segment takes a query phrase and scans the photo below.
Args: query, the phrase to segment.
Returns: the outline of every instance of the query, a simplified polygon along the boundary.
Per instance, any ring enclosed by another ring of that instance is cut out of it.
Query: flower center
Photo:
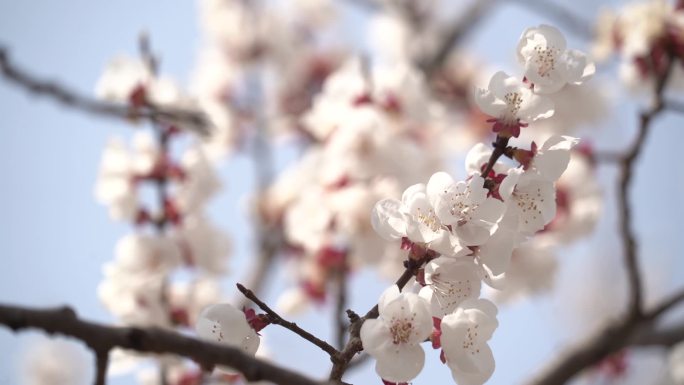
[[[508,109],[508,115],[506,118],[507,121],[512,121],[516,120],[516,117],[521,107],[522,101],[523,103],[523,98],[520,92],[509,92],[504,95],[504,101],[506,102]]]
[[[415,216],[417,220],[426,226],[435,233],[439,231],[441,227],[441,223],[436,216],[436,215],[432,209],[428,210],[426,214],[419,208],[416,209],[417,212]]]
[[[453,308],[464,300],[470,297],[472,293],[472,284],[470,279],[460,279],[454,280],[442,279],[441,274],[437,273],[430,277],[432,290],[437,296],[437,300],[443,310],[448,311],[453,310]]]
[[[536,55],[534,61],[537,67],[537,71],[540,77],[549,77],[551,71],[555,70],[555,61],[558,49],[557,51],[553,46],[545,48],[538,44],[534,49]]]
[[[392,337],[392,340],[395,345],[400,344],[404,344],[408,342],[413,330],[413,324],[411,320],[405,319],[400,319],[392,321],[390,328],[390,333]]]
[[[525,224],[529,224],[530,215],[532,220],[536,220],[538,216],[542,217],[542,212],[537,205],[544,202],[544,198],[542,197],[541,188],[537,188],[530,191],[521,191],[515,190],[513,194],[516,200],[516,204],[522,212]]]
[[[478,329],[478,325],[476,323],[474,326],[468,327],[465,336],[462,347],[465,350],[469,352],[473,355],[479,353],[479,344],[477,344]]]

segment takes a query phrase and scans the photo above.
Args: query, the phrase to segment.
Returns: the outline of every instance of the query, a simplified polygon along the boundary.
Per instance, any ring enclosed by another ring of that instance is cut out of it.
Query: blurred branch
[[[620,176],[618,194],[618,211],[623,250],[629,285],[629,301],[626,315],[608,325],[597,334],[571,349],[548,367],[530,384],[539,385],[556,385],[565,383],[581,371],[595,365],[608,356],[630,345],[636,333],[646,333],[658,323],[660,316],[680,302],[684,300],[684,291],[662,301],[648,312],[643,310],[643,288],[638,264],[636,239],[632,227],[632,214],[629,196],[632,178],[634,174],[634,165],[642,150],[652,122],[663,110],[665,105],[663,98],[664,91],[674,66],[674,55],[670,53],[669,59],[663,71],[657,73],[654,84],[652,105],[639,114],[639,124],[637,136],[632,145],[619,160]]]
[[[535,379],[528,383],[532,385],[557,385],[564,384],[578,373],[597,364],[607,357],[629,346],[648,346],[657,345],[669,347],[684,340],[684,324],[677,325],[662,329],[656,327],[664,313],[684,301],[684,290],[664,300],[643,314],[620,318],[609,324],[592,336],[570,349],[556,361],[552,363]]]
[[[0,47],[0,72],[7,81],[36,95],[47,97],[61,104],[87,113],[130,121],[138,118],[153,122],[178,124],[181,128],[190,130],[202,135],[208,135],[211,130],[210,124],[205,115],[198,111],[182,109],[173,107],[149,105],[140,108],[132,109],[128,106],[120,104],[109,103],[86,97],[67,87],[52,81],[38,78],[11,62],[7,51]]]
[[[465,12],[460,13],[456,19],[445,27],[439,37],[439,42],[436,49],[432,55],[424,59],[420,66],[426,74],[430,75],[440,68],[448,58],[453,47],[461,42],[467,35],[488,13],[497,2],[494,0],[475,0]]]
[[[347,304],[347,290],[348,292],[347,284],[348,276],[345,262],[345,266],[335,273],[335,278],[337,293],[335,312],[335,323],[336,343],[338,348],[343,349],[347,332],[349,326],[345,311]]]
[[[654,346],[671,347],[683,341],[684,341],[684,322],[680,323],[680,324],[660,329],[653,329],[653,328],[637,333],[633,339],[632,344],[636,346]]]
[[[540,14],[549,18],[577,36],[589,40],[593,38],[593,26],[592,22],[581,17],[563,6],[551,0],[505,0],[511,3],[516,3],[536,13]]]
[[[291,331],[315,345],[330,355],[333,360],[339,353],[334,347],[305,330],[300,327],[295,323],[288,321],[284,319],[256,296],[252,291],[246,288],[242,284],[238,283],[236,285],[239,291],[247,298],[253,302],[263,311],[268,315],[270,323],[279,325]]]
[[[96,361],[95,366],[96,368],[94,385],[106,385],[106,376],[109,360],[109,352],[108,348],[103,350],[95,350],[95,357]]]
[[[618,200],[618,211],[625,263],[627,269],[630,291],[629,313],[636,316],[640,315],[642,308],[642,283],[638,265],[636,240],[632,226],[632,208],[630,204],[630,190],[632,178],[634,174],[634,164],[643,149],[652,120],[663,111],[664,104],[663,95],[665,87],[674,66],[674,60],[670,59],[666,68],[656,79],[654,86],[652,106],[639,114],[639,125],[637,137],[631,147],[625,154],[620,164],[620,170]]]
[[[158,328],[112,327],[79,319],[74,311],[68,307],[49,309],[34,309],[0,304],[0,324],[4,325],[16,332],[23,329],[39,329],[51,334],[58,334],[74,338],[83,342],[95,352],[98,357],[99,366],[103,365],[105,353],[116,347],[147,353],[169,353],[193,359],[205,369],[210,369],[217,365],[229,366],[241,372],[247,381],[257,381],[264,380],[283,385],[320,385],[324,384],[292,371],[245,354],[241,349],[200,340]],[[98,370],[98,378],[103,373]]]

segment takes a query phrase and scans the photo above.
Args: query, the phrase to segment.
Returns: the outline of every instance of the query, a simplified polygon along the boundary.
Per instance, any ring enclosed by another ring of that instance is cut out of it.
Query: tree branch
[[[180,128],[189,130],[204,136],[208,135],[211,130],[211,125],[204,114],[198,111],[151,105],[141,107],[134,110],[125,105],[104,102],[86,97],[71,89],[55,82],[39,78],[20,68],[10,61],[8,52],[0,47],[0,72],[7,81],[33,94],[49,98],[65,106],[96,115],[129,121],[139,118],[155,123],[178,124]]]
[[[50,334],[58,334],[75,338],[82,341],[94,351],[98,357],[98,366],[102,366],[104,352],[108,352],[115,347],[146,353],[170,353],[193,359],[204,368],[211,368],[217,365],[229,366],[241,372],[247,381],[257,381],[264,380],[283,385],[322,385],[326,382],[319,382],[292,371],[245,354],[241,349],[188,337],[174,332],[156,328],[112,327],[79,319],[74,311],[68,307],[49,309],[34,309],[0,304],[0,324],[8,327],[16,332],[23,329],[40,329]],[[98,369],[98,377],[103,373]]]
[[[419,65],[428,76],[438,70],[448,58],[452,48],[460,42],[482,19],[493,7],[497,2],[494,0],[475,0],[469,8],[462,13],[452,22],[447,25],[443,30],[436,48],[433,54],[423,60]]]
[[[625,262],[628,274],[630,293],[629,311],[631,316],[639,316],[642,310],[642,283],[638,265],[637,250],[637,244],[632,225],[632,208],[630,204],[630,190],[634,164],[642,150],[653,119],[662,111],[664,106],[663,93],[673,67],[673,59],[670,59],[666,69],[655,80],[652,106],[647,110],[639,114],[639,127],[637,137],[631,147],[625,154],[620,164],[620,177],[619,182],[618,205],[620,221],[620,230],[623,243]]]
[[[335,273],[335,279],[337,292],[335,314],[334,330],[336,334],[336,339],[337,347],[341,349],[344,345],[348,327],[347,317],[345,311],[347,304],[347,280],[348,278],[346,265]]]
[[[339,353],[334,347],[305,330],[300,327],[295,323],[288,321],[284,319],[256,296],[252,291],[246,288],[242,284],[238,283],[236,285],[238,289],[242,294],[253,302],[263,311],[269,316],[269,320],[271,323],[279,325],[293,332],[308,341],[317,346],[322,350],[329,354],[332,360],[335,360]]]
[[[530,383],[536,385],[556,385],[565,383],[581,371],[596,364],[608,356],[628,346],[633,341],[634,335],[638,332],[642,333],[657,323],[660,316],[684,299],[684,293],[679,293],[665,300],[649,311],[644,312],[643,307],[642,282],[638,264],[636,239],[632,227],[631,206],[629,202],[629,196],[634,164],[642,150],[653,119],[661,113],[664,107],[663,94],[674,64],[674,55],[669,55],[667,67],[656,76],[653,93],[653,101],[651,107],[639,114],[639,126],[636,139],[630,148],[619,161],[620,173],[618,196],[618,206],[620,221],[620,230],[624,251],[624,257],[629,283],[629,299],[627,315],[611,323],[596,335],[571,349],[543,371],[539,377]]]

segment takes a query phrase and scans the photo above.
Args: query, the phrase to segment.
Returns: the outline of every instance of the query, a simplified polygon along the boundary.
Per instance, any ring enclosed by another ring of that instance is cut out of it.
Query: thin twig
[[[339,349],[343,348],[344,346],[348,328],[348,320],[345,312],[347,304],[347,282],[348,276],[346,272],[346,266],[335,273],[335,279],[337,291],[335,317],[335,325],[334,329],[336,334],[336,342]]]
[[[0,304],[0,325],[4,325],[16,332],[23,329],[39,329],[51,334],[58,334],[75,338],[83,342],[96,352],[107,352],[116,347],[147,353],[168,353],[191,358],[204,368],[210,368],[220,365],[231,367],[241,372],[247,381],[259,381],[264,380],[283,385],[321,385],[324,384],[295,372],[245,354],[240,348],[204,341],[159,328],[113,327],[79,319],[74,311],[68,307],[48,309],[34,309]]]
[[[454,46],[458,45],[491,10],[496,3],[496,0],[479,0],[474,2],[468,9],[458,15],[457,19],[449,23],[443,30],[439,38],[437,48],[432,55],[423,59],[420,66],[428,76],[440,68],[448,58],[451,51]]]
[[[291,331],[320,348],[322,350],[329,354],[333,361],[338,355],[340,352],[331,345],[298,326],[297,324],[284,319],[256,296],[253,292],[242,285],[243,284],[238,283],[236,285],[238,289],[242,294],[253,302],[263,311],[269,316],[270,323],[279,325]]]
[[[643,292],[641,276],[639,270],[637,254],[637,244],[632,225],[632,208],[630,204],[631,181],[634,174],[634,165],[644,146],[653,119],[662,111],[664,106],[663,93],[673,67],[673,60],[670,60],[665,70],[655,81],[652,106],[647,110],[640,113],[637,137],[631,147],[625,154],[620,164],[620,171],[618,197],[618,205],[621,237],[623,243],[625,263],[627,269],[630,292],[629,312],[630,316],[641,316]]]
[[[133,109],[126,105],[104,102],[86,97],[71,89],[55,82],[39,78],[20,68],[10,61],[8,52],[0,47],[0,72],[5,79],[17,86],[24,89],[33,94],[50,98],[63,105],[85,112],[97,115],[129,121],[140,119],[169,124],[178,124],[180,128],[192,131],[204,136],[209,134],[211,130],[211,125],[204,113],[198,111],[165,106],[148,105]]]
[[[645,316],[648,318],[655,319],[680,303],[684,302],[684,290],[679,291],[664,300],[657,306],[651,310],[647,312]]]

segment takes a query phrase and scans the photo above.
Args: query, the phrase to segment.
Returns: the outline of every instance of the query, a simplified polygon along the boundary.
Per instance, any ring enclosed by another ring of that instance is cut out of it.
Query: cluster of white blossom
[[[290,259],[298,286],[282,295],[280,305],[281,309],[293,311],[301,309],[311,300],[323,301],[331,276],[366,266],[378,266],[385,276],[396,276],[401,270],[399,243],[390,245],[378,238],[368,223],[368,214],[377,200],[397,194],[401,189],[429,175],[440,167],[443,156],[443,126],[432,123],[428,93],[421,73],[409,64],[371,69],[359,59],[351,59],[327,79],[321,93],[315,97],[313,107],[303,115],[302,125],[313,141],[300,161],[284,172],[269,190],[263,200],[264,211],[271,221],[282,223],[287,243],[295,257]]]
[[[338,64],[340,53],[333,49],[323,49],[316,44],[316,37],[322,35],[330,26],[336,15],[335,6],[328,0],[303,0],[267,5],[257,1],[227,0],[200,0],[200,13],[203,30],[203,44],[194,73],[192,92],[201,108],[206,112],[216,128],[206,146],[214,158],[243,146],[260,116],[267,115],[269,131],[296,131],[300,114],[309,107],[313,93],[320,89],[322,81]]]
[[[123,324],[140,326],[187,327],[194,325],[202,308],[220,300],[219,279],[226,273],[230,246],[227,235],[210,220],[205,211],[208,202],[221,189],[221,184],[199,141],[195,138],[180,138],[186,133],[172,124],[158,123],[148,131],[135,133],[130,146],[118,138],[111,139],[105,148],[95,189],[96,198],[109,209],[111,218],[132,224],[132,231],[119,240],[115,249],[115,259],[103,266],[104,279],[97,290],[100,299],[110,312]],[[181,92],[166,93],[173,88],[170,81],[157,78],[140,60],[118,58],[108,67],[97,86],[97,96],[128,104],[132,111],[149,103],[157,105],[182,105]],[[171,360],[165,364],[169,378],[177,375],[182,377],[187,369],[181,360]],[[114,361],[127,361],[126,354],[121,354]],[[176,148],[176,143],[188,143],[184,149]]]
[[[570,84],[580,84],[593,73],[593,66],[581,52],[566,49],[565,39],[557,29],[544,25],[524,31],[518,46],[519,59],[525,70],[525,78],[521,81],[500,71],[493,76],[487,89],[477,90],[474,100],[490,118],[494,132],[498,133],[494,150],[478,143],[466,156],[467,180],[457,181],[445,172],[435,172],[426,184],[415,184],[405,190],[400,200],[389,198],[378,201],[372,212],[372,226],[384,239],[400,241],[411,250],[409,258],[420,265],[427,263],[416,278],[421,288],[417,294],[392,286],[379,299],[379,319],[365,321],[361,330],[361,337],[366,351],[377,359],[376,371],[385,382],[402,383],[414,379],[423,367],[425,356],[420,343],[431,337],[434,348],[442,348],[441,358],[450,368],[455,381],[460,385],[483,384],[494,372],[494,357],[487,343],[497,326],[495,304],[480,298],[481,281],[496,289],[505,289],[507,272],[514,249],[552,223],[557,213],[556,190],[555,183],[567,168],[577,139],[565,136],[550,136],[539,149],[533,142],[530,151],[508,146],[508,142],[531,122],[552,116],[553,104],[547,95],[558,91]],[[504,154],[517,164],[508,164],[497,159]]]
[[[633,88],[641,88],[663,74],[666,70],[672,57],[681,57],[684,46],[684,14],[681,1],[655,0],[633,2],[626,5],[618,12],[607,9],[600,14],[597,21],[596,35],[593,53],[597,60],[607,59],[612,53],[617,53],[621,56],[620,71],[620,77],[627,85]],[[673,69],[674,82],[681,86],[682,78],[682,70],[676,65]]]

